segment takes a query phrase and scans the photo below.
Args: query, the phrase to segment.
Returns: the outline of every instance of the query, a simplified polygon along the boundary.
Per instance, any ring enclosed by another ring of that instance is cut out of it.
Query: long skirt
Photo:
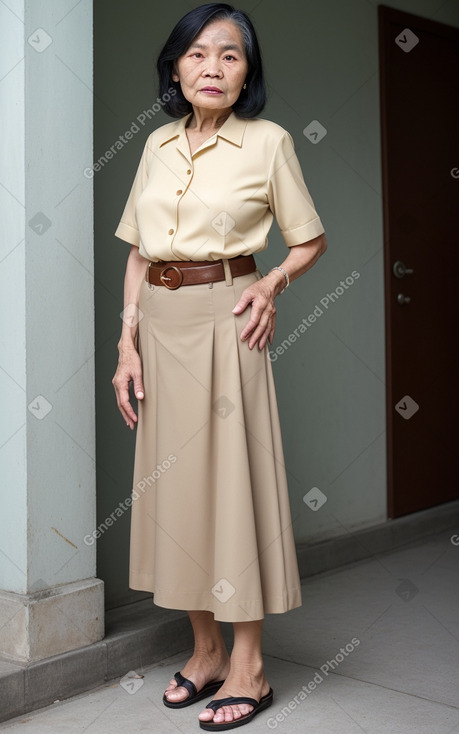
[[[268,348],[249,350],[248,343],[240,341],[240,333],[250,317],[250,306],[238,317],[231,312],[245,288],[262,277],[259,271],[222,282],[184,286],[174,291],[141,282],[138,347],[142,362],[145,397],[139,402],[132,498],[129,587],[154,593],[153,603],[170,609],[211,611],[217,621],[238,622],[262,619],[265,613],[281,613],[301,605],[300,584],[292,526],[276,397]]]

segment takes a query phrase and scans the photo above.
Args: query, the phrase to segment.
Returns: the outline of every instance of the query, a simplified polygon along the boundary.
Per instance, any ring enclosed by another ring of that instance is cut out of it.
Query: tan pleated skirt
[[[231,312],[245,288],[261,277],[259,271],[224,282],[181,287],[174,291],[142,282],[139,300],[140,312],[138,346],[142,361],[145,397],[139,404],[132,500],[129,587],[154,593],[154,602],[161,607],[184,610],[207,610],[213,612],[217,621],[236,622],[262,619],[265,613],[282,613],[302,604],[275,390],[267,348],[250,350],[238,337],[249,318],[250,307],[238,317]]]

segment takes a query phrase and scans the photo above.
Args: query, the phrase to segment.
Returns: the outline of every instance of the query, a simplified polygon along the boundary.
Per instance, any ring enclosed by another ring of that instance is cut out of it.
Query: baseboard
[[[453,528],[459,532],[459,499],[396,519],[390,519],[380,524],[325,540],[297,546],[298,561],[301,578],[305,578],[397,549],[414,542],[422,540],[432,534]]]

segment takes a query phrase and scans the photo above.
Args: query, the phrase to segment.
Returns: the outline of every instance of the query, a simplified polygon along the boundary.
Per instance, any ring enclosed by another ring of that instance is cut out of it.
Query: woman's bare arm
[[[138,419],[129,400],[129,383],[133,382],[135,395],[140,401],[144,396],[144,390],[142,378],[142,368],[140,358],[136,346],[137,342],[139,293],[142,280],[145,276],[146,265],[148,261],[140,255],[138,247],[132,245],[127,261],[124,282],[124,315],[121,334],[118,344],[119,357],[117,369],[112,381],[115,390],[118,407],[126,423],[132,430]]]

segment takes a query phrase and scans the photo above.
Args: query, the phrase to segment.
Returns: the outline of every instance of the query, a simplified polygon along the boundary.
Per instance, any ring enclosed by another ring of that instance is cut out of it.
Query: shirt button
[[[190,175],[191,173],[191,169],[189,169],[186,171],[187,175]]]
[[[174,229],[170,228],[172,229],[169,229],[168,234],[171,235],[174,233]]]
[[[176,191],[176,194],[179,195],[183,193],[184,192],[180,189]]]

